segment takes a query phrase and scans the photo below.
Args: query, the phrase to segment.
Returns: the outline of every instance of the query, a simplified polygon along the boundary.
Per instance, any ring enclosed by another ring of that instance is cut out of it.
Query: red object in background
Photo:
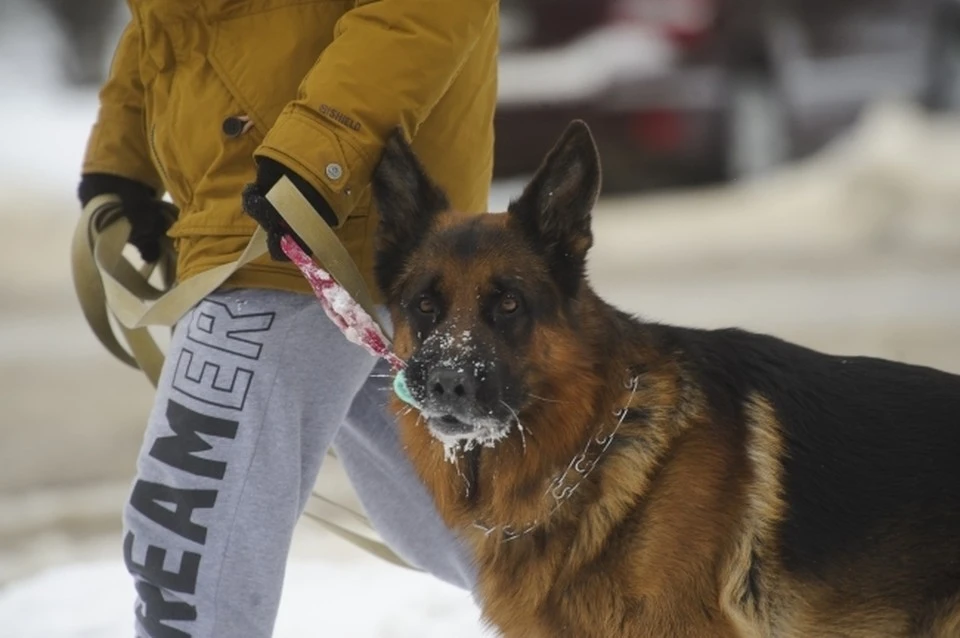
[[[629,123],[629,132],[632,138],[641,146],[657,152],[675,152],[682,146],[684,139],[683,123],[681,115],[675,111],[659,110],[652,110],[639,113],[632,117]]]

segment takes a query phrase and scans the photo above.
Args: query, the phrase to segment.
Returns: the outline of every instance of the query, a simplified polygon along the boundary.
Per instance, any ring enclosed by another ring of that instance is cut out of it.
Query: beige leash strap
[[[118,286],[126,285],[146,298],[158,298],[164,293],[150,285],[148,280],[155,268],[151,265],[137,272],[122,255],[130,227],[129,222],[120,215],[120,199],[114,196],[101,196],[91,201],[84,211],[74,233],[71,255],[74,286],[84,316],[95,335],[108,351],[125,364],[142,370],[155,387],[165,358],[146,327],[129,327],[121,323],[116,324],[130,350],[129,354],[118,340],[111,321],[112,309],[107,302],[108,297],[104,279],[104,271],[95,258],[96,250],[107,254],[112,273],[111,282]],[[166,242],[156,267],[160,269],[162,286],[170,287],[175,275],[175,258],[170,243]]]
[[[213,268],[174,285],[176,256],[171,243],[165,240],[158,265],[162,288],[155,287],[149,280],[155,269],[151,265],[136,270],[123,254],[130,232],[129,222],[120,214],[120,198],[104,194],[91,200],[84,209],[75,231],[72,244],[72,270],[75,292],[88,325],[104,347],[120,361],[143,372],[153,385],[157,386],[165,355],[149,331],[148,326],[172,328],[191,308],[217,289],[236,271],[267,252],[266,233],[259,225],[237,261]],[[314,256],[323,255],[322,266],[376,320],[375,306],[360,272],[333,230],[319,219],[319,215],[288,178],[282,177],[266,196],[298,236],[302,238]],[[311,518],[342,538],[393,564],[420,571],[398,556],[383,543],[348,529],[314,512],[309,512]],[[376,533],[368,519],[352,509],[314,491],[313,498],[351,514],[360,524]],[[114,321],[126,342],[129,353],[116,337]],[[171,205],[164,214],[174,214]]]

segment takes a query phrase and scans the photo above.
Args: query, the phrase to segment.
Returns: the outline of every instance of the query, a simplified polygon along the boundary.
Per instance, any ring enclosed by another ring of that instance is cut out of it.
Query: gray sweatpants
[[[342,336],[312,296],[262,290],[239,290],[212,294],[182,319],[174,333],[137,464],[137,475],[124,511],[124,558],[136,585],[136,636],[143,638],[260,638],[272,635],[292,534],[312,489],[326,451],[332,443],[377,531],[401,557],[451,583],[472,590],[476,578],[466,550],[442,523],[426,491],[401,450],[394,421],[386,410],[389,369]],[[322,600],[318,599],[318,626],[322,627]]]

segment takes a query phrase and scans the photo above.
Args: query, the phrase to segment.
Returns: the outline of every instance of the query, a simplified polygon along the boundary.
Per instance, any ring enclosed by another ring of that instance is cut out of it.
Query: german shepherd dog
[[[960,377],[926,367],[866,357],[828,355],[766,335],[735,329],[699,330],[643,321],[606,303],[592,290],[584,271],[592,241],[591,213],[601,187],[600,157],[587,125],[571,122],[525,189],[502,214],[456,212],[400,134],[394,132],[375,171],[373,193],[380,212],[375,272],[393,319],[395,352],[403,359],[411,406],[394,398],[403,444],[447,524],[464,536],[475,554],[483,619],[506,636],[528,638],[648,636],[653,637],[960,637]]]

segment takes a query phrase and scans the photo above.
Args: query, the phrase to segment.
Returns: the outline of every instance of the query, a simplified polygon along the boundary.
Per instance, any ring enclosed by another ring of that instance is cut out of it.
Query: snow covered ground
[[[929,120],[896,105],[873,111],[852,137],[818,159],[749,184],[644,197],[603,198],[596,212],[590,274],[600,292],[622,307],[652,319],[705,327],[736,325],[766,331],[827,351],[878,355],[960,371],[960,123],[955,119]],[[132,616],[130,584],[119,558],[116,522],[152,391],[143,378],[109,358],[89,332],[76,306],[69,274],[69,242],[78,210],[74,193],[84,142],[97,105],[94,94],[60,89],[48,68],[53,58],[38,20],[15,27],[0,24],[0,120],[5,124],[0,150],[0,216],[5,232],[0,234],[0,541],[0,636],[14,638],[110,638],[128,635]],[[276,636],[482,636],[477,611],[466,592],[376,561],[306,521],[297,531]],[[520,183],[497,184],[490,207],[502,210]]]
[[[275,638],[302,638],[306,636],[334,636],[338,638],[481,638],[495,635],[480,625],[477,612],[468,593],[445,585],[427,576],[407,573],[399,569],[385,569],[373,559],[360,559],[347,563],[308,561],[291,563],[286,574],[284,595],[274,632]],[[129,638],[132,630],[133,590],[122,564],[114,561],[69,564],[37,574],[0,593],[0,628],[6,638]]]

